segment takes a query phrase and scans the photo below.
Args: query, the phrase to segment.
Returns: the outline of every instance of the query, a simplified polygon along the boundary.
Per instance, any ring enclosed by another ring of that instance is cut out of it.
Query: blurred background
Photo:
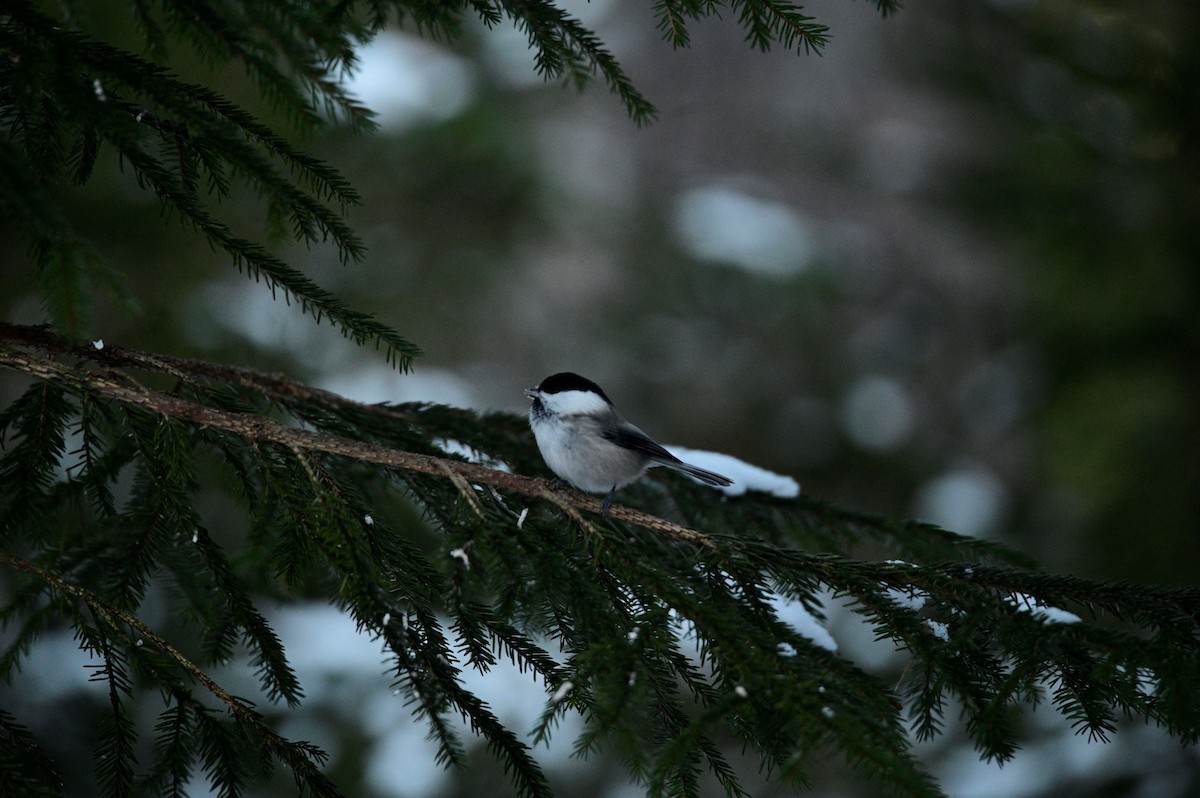
[[[565,5],[596,31],[659,111],[656,123],[639,129],[600,83],[580,93],[541,81],[521,33],[467,24],[462,40],[437,43],[397,29],[369,45],[351,85],[383,125],[374,137],[334,133],[299,143],[341,169],[366,200],[348,218],[371,248],[367,263],[342,267],[334,250],[274,243],[282,256],[356,308],[374,313],[426,350],[413,375],[394,374],[374,350],[359,350],[244,277],[189,232],[163,223],[156,202],[103,155],[94,181],[65,195],[79,225],[127,278],[141,315],[99,301],[95,336],[132,346],[285,372],[366,402],[424,400],[524,413],[523,390],[553,371],[575,370],[601,383],[620,408],[662,442],[723,451],[797,478],[808,494],[861,510],[928,520],[965,534],[993,538],[1032,555],[1049,570],[1102,579],[1196,585],[1200,565],[1200,6],[1152,0],[1084,4],[1062,0],[928,1],[881,19],[870,3],[811,2],[805,8],[833,31],[822,57],[752,51],[733,20],[693,23],[691,49],[675,51],[658,37],[650,4],[623,0],[573,1]],[[283,733],[313,739],[334,755],[330,773],[351,794],[374,798],[507,794],[507,784],[481,749],[469,770],[444,774],[380,672],[380,652],[333,609],[280,609],[275,618],[310,698],[299,712],[279,713]],[[952,796],[1180,796],[1200,794],[1198,758],[1151,728],[1128,728],[1110,746],[1089,745],[1046,708],[1028,716],[1029,746],[1003,769],[982,763],[954,729],[919,750]],[[36,650],[27,674],[42,687],[0,700],[76,713],[93,692],[68,633]],[[563,795],[622,797],[638,793],[604,760],[570,760],[570,727],[541,758]],[[22,244],[0,219],[0,317],[32,324],[45,318],[28,280]],[[532,727],[546,697],[523,676],[501,672],[475,685],[517,729]],[[905,660],[884,650],[834,606],[828,626],[844,655],[895,680]],[[873,796],[833,756],[813,764],[813,796]],[[232,67],[227,75],[182,63],[285,130]],[[96,28],[134,47],[120,4],[97,3]],[[219,213],[258,236],[263,209],[248,196]],[[229,678],[251,695],[252,675],[231,667]]]

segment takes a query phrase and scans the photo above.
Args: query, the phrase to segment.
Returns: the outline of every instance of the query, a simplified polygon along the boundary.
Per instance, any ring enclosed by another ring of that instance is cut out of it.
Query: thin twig
[[[482,521],[486,520],[483,510],[470,485],[463,476],[446,465],[446,460],[439,463],[442,468],[443,472],[451,481],[455,486],[459,492],[465,499],[478,518]]]
[[[136,617],[112,605],[90,590],[67,580],[29,561],[0,552],[0,562],[12,568],[32,575],[44,582],[57,592],[79,600],[112,629],[119,629],[122,623],[135,631],[139,637],[171,659],[190,676],[226,705],[239,720],[262,725],[258,715],[251,707],[225,690],[203,670]]]

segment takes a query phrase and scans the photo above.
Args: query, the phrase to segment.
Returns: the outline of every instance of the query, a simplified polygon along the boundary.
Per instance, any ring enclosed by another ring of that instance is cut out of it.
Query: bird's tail
[[[658,464],[682,472],[706,484],[716,487],[725,487],[733,484],[732,480],[724,476],[680,461],[672,462],[665,462],[659,459]]]

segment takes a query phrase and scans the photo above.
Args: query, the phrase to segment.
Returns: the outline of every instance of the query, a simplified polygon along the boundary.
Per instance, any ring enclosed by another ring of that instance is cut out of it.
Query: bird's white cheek
[[[575,415],[587,415],[605,412],[609,407],[608,403],[600,396],[593,392],[572,390],[551,394],[542,394],[541,400],[549,411],[553,413],[566,416]]]

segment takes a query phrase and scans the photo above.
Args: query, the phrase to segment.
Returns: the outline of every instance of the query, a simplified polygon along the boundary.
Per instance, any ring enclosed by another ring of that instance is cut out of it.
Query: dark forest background
[[[335,132],[300,144],[340,168],[366,199],[348,218],[370,247],[366,263],[344,267],[332,249],[280,243],[284,256],[355,307],[374,313],[426,349],[413,374],[406,375],[279,302],[188,233],[161,222],[157,203],[103,152],[92,182],[64,196],[80,229],[127,279],[139,311],[99,298],[90,335],[131,346],[284,372],[364,401],[430,400],[483,409],[524,410],[522,390],[557,369],[586,373],[659,440],[724,451],[797,478],[807,494],[870,512],[920,518],[1027,551],[1049,570],[1102,579],[1178,585],[1197,584],[1200,534],[1200,9],[1186,2],[927,1],[882,19],[868,3],[813,2],[808,9],[832,29],[823,56],[753,51],[735,26],[712,20],[693,25],[691,49],[675,50],[656,33],[648,3],[597,0],[570,8],[597,31],[659,111],[655,123],[639,127],[600,84],[580,93],[538,80],[523,36],[478,28],[441,43],[398,29],[369,47],[353,89],[381,115],[377,135]],[[999,792],[952,791],[978,782],[972,753],[946,738],[926,752],[951,795],[1098,794],[1140,774],[1195,779],[1196,760],[1146,731],[1099,765],[1055,726],[1030,726],[1032,767],[1015,764],[989,775]],[[314,658],[311,672],[324,681],[294,723],[309,724],[347,776],[399,720],[365,721],[355,713],[377,661],[354,673]],[[17,236],[1,222],[0,317],[25,324],[44,321]],[[389,791],[386,782],[363,782],[363,795],[466,795],[492,766],[481,759],[478,770]],[[285,133],[296,134],[231,74],[180,57],[174,67],[198,80],[215,80]],[[120,3],[93,3],[96,34],[137,48]],[[79,693],[62,680],[22,699],[64,712]],[[570,762],[583,794],[621,795],[600,773]],[[829,627],[849,656],[870,659],[870,643],[839,627]],[[253,197],[234,213],[253,235],[265,235]],[[868,794],[831,772],[820,782],[829,794]],[[0,395],[17,390],[4,374]]]

